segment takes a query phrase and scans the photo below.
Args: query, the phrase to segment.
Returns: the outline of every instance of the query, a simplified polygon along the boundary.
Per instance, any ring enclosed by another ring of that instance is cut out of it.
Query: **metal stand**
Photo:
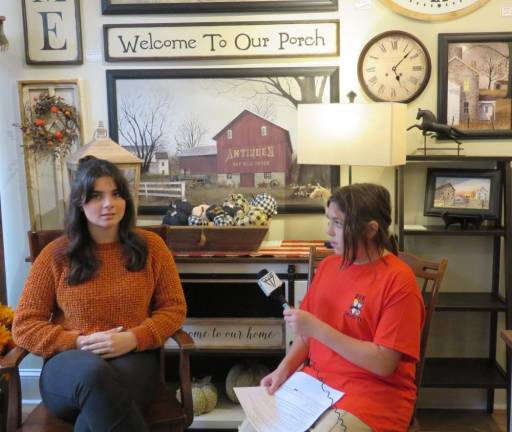
[[[458,147],[427,147],[426,143],[427,137],[433,137],[436,135],[434,134],[424,134],[424,142],[423,147],[419,147],[418,150],[422,150],[423,151],[423,155],[426,156],[427,154],[427,150],[448,150],[452,151],[453,150],[457,152],[457,156],[464,156],[459,153],[463,150],[462,143],[456,143]]]

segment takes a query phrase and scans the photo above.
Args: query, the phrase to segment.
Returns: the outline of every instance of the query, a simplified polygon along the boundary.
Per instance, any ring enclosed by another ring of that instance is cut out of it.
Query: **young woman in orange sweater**
[[[33,265],[18,305],[13,327],[14,340],[20,346],[45,359],[40,380],[41,396],[48,409],[58,416],[75,422],[76,432],[137,431],[149,430],[141,413],[159,382],[159,361],[158,348],[183,324],[186,314],[186,305],[180,280],[172,255],[160,237],[148,231],[135,229],[135,210],[126,180],[116,166],[107,161],[88,157],[81,161],[71,188],[70,202],[66,222],[65,235],[50,243],[39,255]]]

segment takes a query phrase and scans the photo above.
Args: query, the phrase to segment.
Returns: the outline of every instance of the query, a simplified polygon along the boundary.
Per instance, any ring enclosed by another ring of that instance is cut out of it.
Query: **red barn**
[[[245,187],[285,184],[289,177],[292,159],[292,151],[291,142],[288,130],[262,117],[247,110],[244,110],[212,138],[217,142],[217,164],[218,182]]]
[[[217,150],[216,145],[209,145],[205,146],[199,146],[184,150],[177,154],[181,174],[187,176],[189,175],[194,176],[206,176],[211,177],[216,175],[217,169]]]

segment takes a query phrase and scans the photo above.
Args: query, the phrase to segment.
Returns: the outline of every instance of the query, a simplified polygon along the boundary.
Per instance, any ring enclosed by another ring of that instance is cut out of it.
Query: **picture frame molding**
[[[126,79],[166,79],[217,78],[221,79],[238,78],[246,78],[258,76],[266,76],[270,74],[277,77],[292,76],[299,76],[304,74],[317,75],[328,74],[330,83],[329,94],[330,103],[339,102],[339,68],[335,66],[317,66],[307,67],[231,68],[215,68],[173,69],[106,69],[106,77],[109,125],[109,134],[112,140],[119,143],[118,122],[118,111],[116,81]],[[313,205],[309,206],[301,205],[287,204],[278,206],[278,214],[290,214],[301,213],[310,214],[325,213],[325,208],[321,205]],[[166,206],[149,206],[139,205],[138,214],[143,215],[159,215],[163,217],[167,208]],[[332,191],[340,185],[340,165],[331,165],[329,169],[331,183],[330,187]]]
[[[439,123],[448,124],[447,114],[448,100],[448,49],[450,43],[458,43],[485,42],[490,43],[497,42],[512,43],[512,32],[480,32],[476,33],[442,33],[438,34],[438,78],[437,101],[437,119]],[[484,130],[463,130],[464,135],[460,137],[463,140],[502,139],[508,139],[512,138],[512,117],[511,119],[511,129],[507,130],[494,130],[490,129]],[[509,54],[509,65],[508,76],[509,88],[512,84],[512,51]]]
[[[189,2],[183,1],[179,3],[140,3],[112,4],[111,0],[102,0],[102,15],[117,15],[124,14],[128,15],[149,14],[188,13],[236,13],[245,12],[249,13],[272,12],[276,13],[283,12],[305,12],[338,11],[338,0],[279,0],[257,1],[237,1],[215,2]]]
[[[429,216],[440,217],[445,213],[450,216],[461,217],[476,217],[480,216],[485,220],[499,220],[501,216],[501,208],[502,202],[501,171],[498,169],[473,169],[451,168],[427,168],[427,175],[424,206],[424,215]],[[438,207],[434,207],[436,180],[438,177],[471,178],[490,179],[489,202],[489,208],[483,211],[478,209],[456,208],[448,208],[444,210]]]

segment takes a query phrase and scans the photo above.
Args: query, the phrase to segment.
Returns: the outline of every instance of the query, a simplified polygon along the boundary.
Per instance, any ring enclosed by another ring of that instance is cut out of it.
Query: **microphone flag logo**
[[[269,272],[259,280],[259,284],[261,288],[268,297],[275,289],[277,289],[281,284],[281,282],[275,273],[276,272]]]

